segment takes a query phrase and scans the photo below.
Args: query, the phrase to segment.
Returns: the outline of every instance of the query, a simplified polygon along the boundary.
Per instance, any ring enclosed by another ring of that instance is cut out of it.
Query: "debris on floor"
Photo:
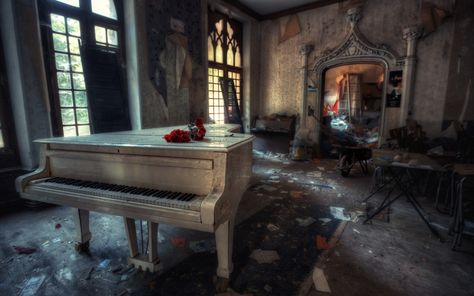
[[[276,231],[280,229],[278,226],[271,223],[267,225],[267,229],[272,232]]]
[[[315,237],[315,241],[316,247],[318,250],[326,250],[330,248],[330,247],[329,243],[328,243],[326,238],[320,235],[318,235]]]
[[[272,287],[270,285],[266,284],[264,287],[264,290],[270,293],[272,291]]]
[[[323,225],[328,223],[333,220],[330,218],[318,218],[318,220],[322,222]]]
[[[190,241],[189,244],[189,248],[193,250],[193,252],[198,253],[209,252],[214,253],[216,250],[215,240],[213,239],[207,239],[209,240]]]
[[[38,275],[40,276],[35,276],[30,278],[26,281],[18,295],[21,296],[32,296],[37,295],[38,290],[40,289],[42,285],[46,278],[46,276],[44,275]]]
[[[325,275],[323,270],[321,268],[315,267],[313,271],[312,277],[315,288],[317,291],[331,293],[331,291]]]
[[[276,251],[272,250],[266,250],[256,249],[251,253],[250,258],[254,259],[255,260],[260,264],[265,263],[271,263],[280,259],[280,257]]]
[[[353,230],[355,233],[360,234],[360,231],[354,228],[353,229]]]
[[[307,177],[314,178],[321,178],[322,176],[322,172],[320,171],[312,171],[314,172],[309,172],[305,175],[307,175]]]
[[[186,238],[182,237],[174,236],[175,237],[171,237],[171,239],[170,239],[173,246],[177,248],[181,248],[185,247],[186,243]]]
[[[265,185],[262,185],[258,186],[254,189],[257,190],[264,190],[270,192],[276,191],[278,189],[272,186],[268,185],[263,184]]]
[[[336,219],[338,219],[344,221],[350,221],[351,219],[350,215],[344,213],[345,211],[345,209],[341,207],[332,207],[331,205],[330,210],[330,212],[332,216]]]
[[[296,199],[297,198],[302,198],[304,194],[302,191],[290,191],[290,195],[291,197]]]
[[[306,227],[312,224],[316,221],[314,218],[310,217],[307,217],[303,219],[301,218],[296,218],[297,223],[298,221],[299,226]]]
[[[90,280],[92,275],[93,270],[94,272],[94,267],[89,267],[91,268],[88,268],[82,272],[83,276],[82,277],[83,280]]]
[[[36,252],[37,249],[33,247],[19,246],[13,246],[13,247],[18,254],[31,254],[35,252]]]
[[[59,223],[58,223],[55,225],[55,229],[59,229],[63,226]]]
[[[111,260],[109,259],[104,259],[104,260],[100,262],[98,267],[101,269],[106,269],[110,266]]]

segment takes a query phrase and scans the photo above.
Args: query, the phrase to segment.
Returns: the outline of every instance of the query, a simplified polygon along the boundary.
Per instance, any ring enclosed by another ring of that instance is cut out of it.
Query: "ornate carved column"
[[[308,91],[307,93],[308,85],[308,57],[310,53],[313,49],[313,45],[309,44],[304,44],[300,49],[300,53],[303,57],[303,82],[302,107],[301,112],[300,129],[305,128],[306,128],[307,113],[308,99]]]
[[[403,29],[403,38],[407,43],[407,53],[405,58],[405,62],[403,72],[403,86],[401,102],[400,115],[400,126],[406,125],[406,121],[411,115],[413,107],[413,88],[415,80],[416,66],[416,44],[417,40],[421,35],[421,29],[417,26],[413,26]]]

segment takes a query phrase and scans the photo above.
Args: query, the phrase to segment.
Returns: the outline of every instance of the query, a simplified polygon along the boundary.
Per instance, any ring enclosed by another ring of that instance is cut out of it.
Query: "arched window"
[[[208,75],[209,93],[209,115],[211,119],[217,123],[224,123],[224,105],[223,96],[219,82],[219,77],[232,78],[235,86],[237,99],[241,110],[242,110],[241,104],[242,100],[241,94],[242,82],[242,25],[239,21],[234,20],[223,14],[215,11],[209,11],[208,57],[209,65]]]

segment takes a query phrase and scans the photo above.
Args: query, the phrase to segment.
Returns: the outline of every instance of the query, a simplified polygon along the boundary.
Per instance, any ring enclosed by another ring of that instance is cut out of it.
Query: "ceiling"
[[[239,0],[239,2],[261,15],[267,15],[282,11],[315,2],[322,1],[320,0]]]

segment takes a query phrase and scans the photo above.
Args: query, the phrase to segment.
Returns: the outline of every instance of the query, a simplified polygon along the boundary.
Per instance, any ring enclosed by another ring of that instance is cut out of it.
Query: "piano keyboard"
[[[61,190],[111,199],[150,204],[153,205],[193,210],[199,211],[201,202],[204,197],[189,193],[174,192],[155,189],[137,187],[89,181],[78,180],[74,179],[58,177],[53,177],[47,179],[37,180],[40,182],[35,183],[35,187],[39,187],[51,189]]]

